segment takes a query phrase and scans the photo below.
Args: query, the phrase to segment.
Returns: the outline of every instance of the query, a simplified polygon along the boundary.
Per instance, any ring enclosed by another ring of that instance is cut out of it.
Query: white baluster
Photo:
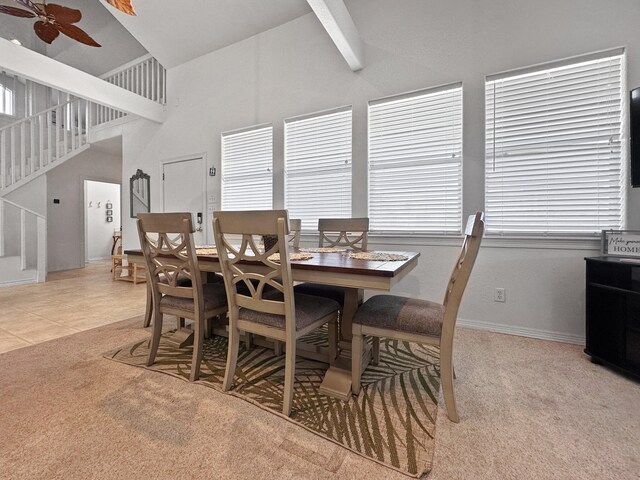
[[[22,180],[25,176],[26,168],[26,123],[22,122],[20,125],[20,143],[21,147],[20,156],[20,177]]]
[[[21,270],[25,271],[27,266],[26,255],[26,212],[23,208],[20,211],[20,248],[21,266]]]
[[[45,167],[44,150],[44,127],[45,115],[38,115],[39,138],[38,136],[39,142],[38,156],[39,160],[39,168]]]

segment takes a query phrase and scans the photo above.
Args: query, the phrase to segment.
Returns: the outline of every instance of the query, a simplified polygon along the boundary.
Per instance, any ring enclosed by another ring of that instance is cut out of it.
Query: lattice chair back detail
[[[343,218],[341,219],[319,219],[318,225],[319,235],[319,247],[346,247],[358,251],[366,251],[368,238],[369,222],[369,218]]]
[[[148,213],[138,215],[139,232],[141,247],[149,268],[149,275],[152,285],[152,294],[193,299],[196,312],[204,310],[203,298],[200,294],[202,290],[202,281],[197,262],[197,257],[192,235],[194,231],[191,213],[170,213],[156,214]],[[154,303],[160,300],[154,298]]]
[[[285,316],[287,323],[292,322],[293,286],[287,248],[289,231],[286,209],[273,211],[217,212],[214,221],[216,244],[227,291],[227,297],[230,311],[236,312],[240,307],[260,312]],[[259,248],[257,239],[260,235],[279,238],[266,250]],[[240,246],[231,243],[241,235]],[[282,295],[274,295],[274,291],[278,292]],[[264,296],[268,291],[269,297]],[[292,323],[291,328],[296,328]]]

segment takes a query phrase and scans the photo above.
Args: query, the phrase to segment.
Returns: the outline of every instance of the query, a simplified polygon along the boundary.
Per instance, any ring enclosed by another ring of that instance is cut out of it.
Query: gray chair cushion
[[[295,302],[296,329],[300,330],[322,318],[332,313],[337,312],[340,307],[338,303],[330,299],[295,293]],[[283,316],[260,312],[241,307],[239,315],[241,319],[282,329],[285,329],[285,317]],[[270,297],[274,300],[282,301],[282,294],[276,291],[265,296],[265,298]]]
[[[224,281],[222,275],[217,274],[213,272],[207,272],[207,283],[219,283]],[[178,275],[177,286],[182,287],[190,287],[192,284],[191,279],[183,275]]]
[[[203,290],[204,304],[205,312],[227,306],[227,298],[224,283],[203,284]],[[160,306],[162,307],[182,310],[190,312],[195,312],[193,299],[164,295],[160,301]]]
[[[298,285],[294,286],[294,291],[301,294],[318,296],[331,299],[337,302],[342,306],[344,303],[345,293],[344,288],[335,286],[311,283],[303,283]]]
[[[352,323],[373,327],[437,337],[441,336],[444,311],[444,306],[440,304],[426,300],[402,297],[391,295],[379,295],[370,298],[359,308]]]

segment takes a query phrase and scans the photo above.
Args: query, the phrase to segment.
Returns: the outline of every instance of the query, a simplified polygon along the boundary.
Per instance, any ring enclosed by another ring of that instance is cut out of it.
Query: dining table
[[[343,287],[345,291],[345,298],[339,321],[339,355],[329,367],[319,388],[321,393],[345,400],[351,396],[351,331],[353,318],[366,290],[388,292],[417,266],[419,252],[393,251],[375,252],[393,255],[395,260],[354,258],[349,251],[336,252],[316,251],[321,249],[290,248],[290,253],[309,252],[310,257],[303,260],[291,260],[292,280],[297,283],[306,282]],[[198,264],[204,282],[207,272],[221,272],[220,262],[213,247],[201,249],[197,254]],[[310,344],[306,344],[302,338],[296,347],[298,356],[321,360],[327,358],[326,348]],[[140,249],[125,250],[125,255],[128,263],[144,264],[145,260]],[[148,325],[152,315],[151,281],[147,281],[147,294],[145,318],[145,324]],[[371,360],[371,348],[365,348],[363,354],[363,369]],[[225,329],[219,329],[216,334],[225,334]]]

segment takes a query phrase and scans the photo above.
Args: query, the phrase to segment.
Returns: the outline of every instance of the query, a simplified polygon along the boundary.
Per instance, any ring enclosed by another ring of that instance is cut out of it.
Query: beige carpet
[[[150,332],[139,329],[140,317],[0,355],[0,478],[5,479],[329,479],[408,479],[404,475],[368,460],[238,398],[167,376],[103,359],[103,352],[148,337]],[[456,389],[461,422],[453,425],[439,406],[434,467],[426,479],[594,479],[637,480],[640,469],[640,385],[590,362],[577,346],[461,329],[456,333]]]
[[[435,425],[440,384],[438,348],[383,339],[380,343],[380,363],[376,366],[371,365],[363,374],[361,394],[346,402],[321,394],[319,389],[328,364],[297,357],[293,404],[290,421],[367,458],[412,476],[420,477],[431,470],[435,439]],[[272,349],[256,346],[248,350],[241,342],[233,390],[229,393],[280,415],[282,410],[284,391],[284,355],[275,356]],[[105,354],[106,358],[178,377],[188,382],[192,357],[192,347],[177,348],[165,343],[170,333],[163,335],[154,365],[146,367],[148,355],[148,341],[144,340],[127,345]],[[226,338],[215,336],[204,341],[204,355],[199,384],[221,391],[225,372],[228,343]],[[300,340],[317,346],[328,346],[327,329],[318,329]]]

